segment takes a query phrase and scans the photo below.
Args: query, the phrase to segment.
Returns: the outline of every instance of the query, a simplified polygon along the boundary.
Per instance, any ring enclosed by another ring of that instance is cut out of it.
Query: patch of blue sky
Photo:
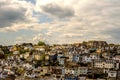
[[[36,4],[36,0],[22,0],[20,1],[24,1],[31,2],[32,4]]]
[[[33,11],[33,17],[39,18],[38,19],[40,24],[41,23],[49,23],[53,21],[54,19],[49,17],[48,15],[38,12]]]

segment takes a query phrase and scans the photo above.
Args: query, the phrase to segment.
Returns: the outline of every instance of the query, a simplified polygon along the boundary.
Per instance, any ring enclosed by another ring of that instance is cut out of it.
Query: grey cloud
[[[119,37],[120,33],[120,28],[112,28],[114,29],[109,29],[102,33],[107,34],[109,34],[113,39],[120,40],[120,35]]]
[[[10,10],[1,10],[0,15],[0,27],[3,27],[10,26],[14,23],[16,23],[21,21],[25,21],[24,14],[20,9],[20,11],[18,10],[12,10],[8,9]]]
[[[73,10],[70,8],[65,7],[65,8],[62,7],[56,4],[53,4],[51,3],[44,6],[41,6],[42,10],[46,13],[59,18],[63,18],[70,17],[74,16],[74,10]]]
[[[12,4],[10,4],[6,2],[7,3],[3,2],[0,2],[0,4],[3,4],[1,5],[0,6],[0,28],[7,27],[8,27],[14,24],[14,23],[18,23],[26,21],[25,13],[27,9],[20,7],[16,6],[18,7],[13,7]],[[14,5],[14,4],[13,3],[13,5]]]

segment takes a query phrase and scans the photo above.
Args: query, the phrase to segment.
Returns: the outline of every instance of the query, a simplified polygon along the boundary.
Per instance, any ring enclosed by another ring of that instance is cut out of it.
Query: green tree
[[[44,43],[46,42],[40,41],[38,43],[39,46],[43,46],[47,44]]]

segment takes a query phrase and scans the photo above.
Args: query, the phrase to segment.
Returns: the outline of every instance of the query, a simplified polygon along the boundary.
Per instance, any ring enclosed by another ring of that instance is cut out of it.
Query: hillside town
[[[83,41],[82,43],[66,44],[58,45],[60,44],[48,45],[41,41],[39,41],[38,44],[26,43],[7,46],[0,46],[0,80],[120,80],[120,45],[118,44],[109,44],[105,41]]]

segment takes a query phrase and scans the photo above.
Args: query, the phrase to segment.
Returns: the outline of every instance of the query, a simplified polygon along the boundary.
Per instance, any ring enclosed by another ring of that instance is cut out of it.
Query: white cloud
[[[33,44],[34,43],[37,43],[39,41],[44,41],[44,42],[49,44],[51,42],[50,39],[50,35],[47,35],[50,33],[44,34],[39,33],[35,35],[34,35],[32,39]]]

